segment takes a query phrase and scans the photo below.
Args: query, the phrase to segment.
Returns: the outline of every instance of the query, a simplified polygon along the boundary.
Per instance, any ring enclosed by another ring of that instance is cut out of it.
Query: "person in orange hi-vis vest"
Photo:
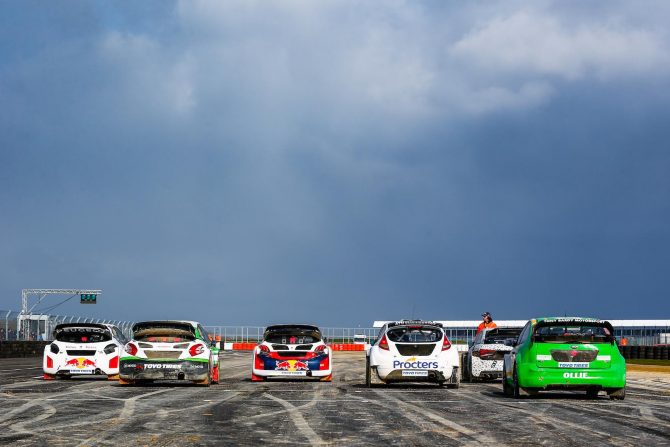
[[[479,324],[476,334],[480,332],[484,329],[489,329],[498,327],[497,326],[497,324],[493,321],[491,316],[489,312],[484,312],[482,315],[483,318],[483,322]]]

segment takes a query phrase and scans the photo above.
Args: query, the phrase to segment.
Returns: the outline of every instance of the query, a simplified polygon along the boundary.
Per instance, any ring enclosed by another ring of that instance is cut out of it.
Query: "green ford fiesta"
[[[558,390],[562,389],[586,391],[587,395],[595,398],[600,391],[605,391],[611,399],[623,400],[625,396],[626,374],[626,363],[615,342],[613,327],[609,322],[591,318],[556,317],[531,319],[524,327],[513,350],[505,356],[503,368],[503,390],[506,395],[518,397],[523,393],[533,395],[544,390]]]

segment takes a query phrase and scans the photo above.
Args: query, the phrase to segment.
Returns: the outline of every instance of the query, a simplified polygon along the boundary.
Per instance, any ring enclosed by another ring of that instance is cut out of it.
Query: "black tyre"
[[[503,393],[507,396],[512,396],[513,394],[513,390],[508,381],[507,382],[506,374],[505,365],[503,365],[503,377],[502,381],[503,387]]]
[[[461,374],[457,367],[455,367],[453,373],[452,371],[452,375],[451,379],[447,385],[450,388],[458,389],[460,386],[460,382]]]
[[[624,388],[616,389],[617,390],[608,391],[609,398],[612,400],[624,400],[625,398],[625,386]]]
[[[366,356],[366,379],[365,377],[366,383],[366,387],[370,388],[372,383],[372,373],[370,364],[370,360],[369,356]]]

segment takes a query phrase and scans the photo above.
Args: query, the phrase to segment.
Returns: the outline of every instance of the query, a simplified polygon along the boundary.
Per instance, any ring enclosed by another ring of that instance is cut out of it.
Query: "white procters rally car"
[[[252,371],[252,381],[261,381],[273,377],[281,377],[288,378],[311,377],[318,378],[323,381],[332,381],[332,352],[325,343],[318,327],[310,325],[298,324],[271,325],[265,329],[262,342],[254,349]]]
[[[108,324],[80,323],[57,324],[53,333],[54,341],[44,347],[43,364],[44,379],[67,378],[74,376],[82,376],[105,375],[111,380],[118,379],[119,369],[119,358],[126,340],[122,333],[116,326]]]
[[[133,327],[133,339],[126,344],[120,364],[120,384],[146,383],[156,380],[184,380],[207,386],[219,382],[219,350],[201,325],[195,321],[151,321],[136,323]]]
[[[463,369],[462,375],[464,380],[472,381],[475,380],[488,380],[501,378],[505,354],[511,352],[521,331],[521,328],[492,328],[482,330],[474,339],[472,345],[464,356]]]
[[[382,327],[375,342],[371,345],[366,354],[366,383],[368,387],[377,380],[387,383],[396,382],[412,382],[427,381],[458,388],[460,383],[459,362],[459,356],[457,350],[452,347],[440,323],[430,321],[408,320],[385,323]]]

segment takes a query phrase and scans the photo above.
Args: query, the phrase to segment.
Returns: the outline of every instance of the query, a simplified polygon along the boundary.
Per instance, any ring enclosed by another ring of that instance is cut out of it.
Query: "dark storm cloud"
[[[104,3],[68,4],[72,15],[39,3],[5,7],[0,66],[0,154],[1,308],[16,308],[23,287],[102,287],[107,300],[96,309],[112,318],[190,317],[213,324],[303,320],[329,325],[365,325],[376,319],[416,316],[444,319],[474,318],[485,308],[500,318],[524,318],[539,314],[591,314],[606,317],[651,317],[667,313],[669,233],[663,224],[670,217],[667,143],[668,69],[667,5],[655,2],[644,13],[621,2],[596,11],[577,3],[538,2],[531,7],[513,2],[495,8],[485,3],[389,2],[382,7],[361,2],[247,2],[161,2],[154,8]],[[74,305],[61,312],[79,312]]]

